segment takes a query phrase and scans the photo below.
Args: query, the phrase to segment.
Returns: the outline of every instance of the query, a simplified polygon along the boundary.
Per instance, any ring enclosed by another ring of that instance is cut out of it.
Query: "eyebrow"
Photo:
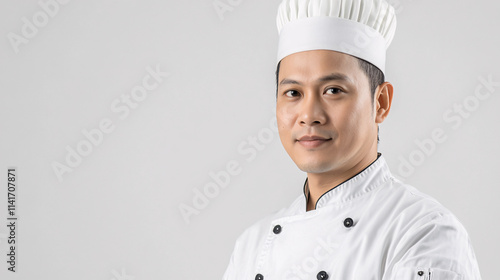
[[[337,81],[335,80],[346,81],[352,83],[352,80],[347,76],[343,74],[339,73],[333,73],[319,78],[317,81],[320,82]],[[300,85],[302,84],[298,81],[290,79],[285,78],[278,84],[282,85],[289,84],[295,84]]]

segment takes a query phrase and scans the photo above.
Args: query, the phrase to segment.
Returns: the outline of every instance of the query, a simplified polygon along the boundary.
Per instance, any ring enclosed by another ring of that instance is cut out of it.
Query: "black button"
[[[281,232],[282,228],[280,225],[276,225],[273,229],[273,231],[275,234],[279,234]]]
[[[320,280],[327,280],[329,278],[328,274],[324,271],[320,271],[317,275],[317,279]]]
[[[347,229],[348,228],[352,227],[354,223],[352,219],[350,218],[346,218],[344,221],[344,225]]]
[[[416,273],[420,276],[423,276],[424,274],[424,272],[422,271],[418,271],[418,273]]]
[[[264,278],[262,274],[258,274],[255,276],[255,280],[263,280]]]

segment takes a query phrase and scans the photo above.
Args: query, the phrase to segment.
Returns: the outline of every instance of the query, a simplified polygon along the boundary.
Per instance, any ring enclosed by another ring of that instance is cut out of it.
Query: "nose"
[[[326,123],[327,118],[325,110],[324,105],[321,100],[317,95],[313,94],[309,94],[302,100],[299,113],[298,120],[300,125],[312,126],[317,125],[322,125]]]

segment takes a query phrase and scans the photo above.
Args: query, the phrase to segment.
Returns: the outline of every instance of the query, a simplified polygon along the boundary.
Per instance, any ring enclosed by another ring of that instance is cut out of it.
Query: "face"
[[[287,153],[301,170],[310,173],[341,172],[348,172],[364,161],[369,155],[376,158],[377,146],[377,110],[379,106],[377,101],[373,102],[368,78],[358,64],[357,59],[349,55],[329,50],[311,50],[292,54],[284,58],[281,62],[278,80],[277,117],[280,139]]]

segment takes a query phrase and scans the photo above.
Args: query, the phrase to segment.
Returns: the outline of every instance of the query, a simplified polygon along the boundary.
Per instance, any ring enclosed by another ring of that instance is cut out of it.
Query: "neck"
[[[335,187],[339,185],[359,173],[368,166],[372,163],[378,158],[378,154],[376,153],[370,157],[366,157],[351,167],[340,170],[334,170],[329,172],[321,173],[308,173],[307,176],[308,199],[307,200],[307,211],[314,210],[317,202],[320,197],[325,193]]]

